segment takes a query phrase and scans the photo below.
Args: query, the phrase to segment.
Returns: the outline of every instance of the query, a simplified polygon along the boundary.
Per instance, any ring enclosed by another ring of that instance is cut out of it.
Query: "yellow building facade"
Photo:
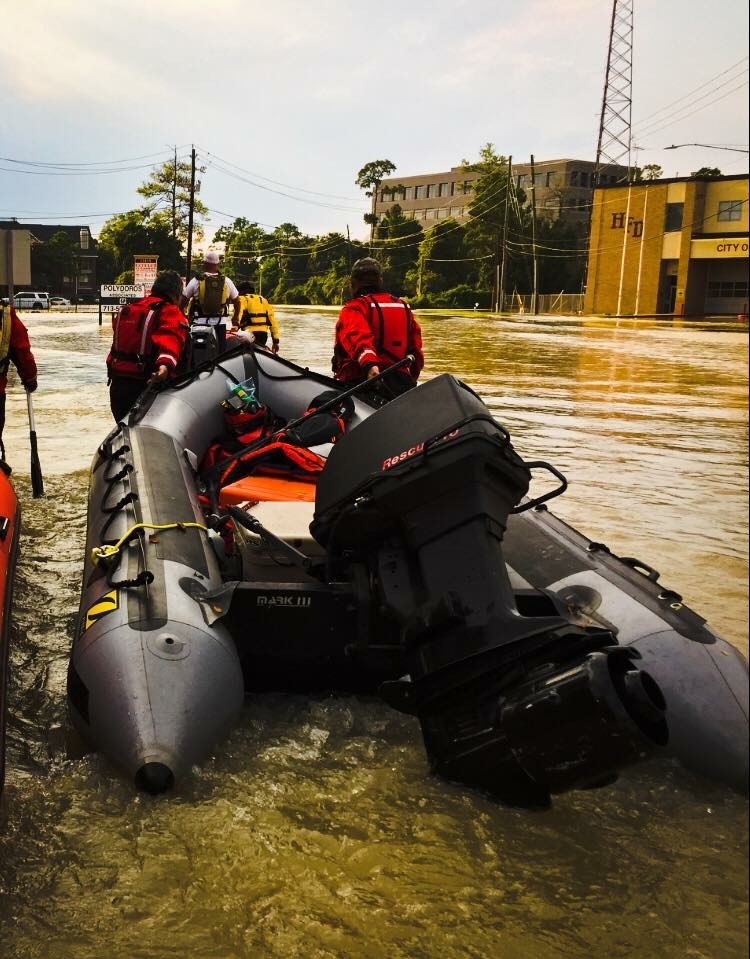
[[[683,178],[658,180],[598,188],[594,193],[584,310],[586,314],[691,316],[748,314],[748,175],[711,178]]]

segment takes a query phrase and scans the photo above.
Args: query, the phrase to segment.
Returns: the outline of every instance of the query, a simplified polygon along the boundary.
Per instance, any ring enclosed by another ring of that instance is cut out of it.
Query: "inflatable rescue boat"
[[[615,555],[553,516],[545,503],[566,489],[566,480],[551,464],[522,460],[507,432],[468,385],[444,374],[390,400],[388,373],[352,389],[247,344],[206,363],[159,392],[147,391],[101,445],[92,465],[80,617],[68,671],[69,712],[76,730],[147,793],[167,792],[214,748],[237,718],[246,696],[268,690],[376,691],[393,707],[418,717],[432,770],[512,804],[545,807],[554,793],[612,783],[622,769],[655,753],[677,756],[688,767],[743,791],[747,786],[747,662],[642,561]],[[555,488],[540,496],[531,496],[532,474],[552,476]]]
[[[0,794],[3,790],[5,769],[5,747],[7,712],[7,691],[9,660],[9,627],[13,580],[18,550],[18,543],[20,531],[20,511],[15,491],[9,479],[10,468],[0,459],[0,666]]]

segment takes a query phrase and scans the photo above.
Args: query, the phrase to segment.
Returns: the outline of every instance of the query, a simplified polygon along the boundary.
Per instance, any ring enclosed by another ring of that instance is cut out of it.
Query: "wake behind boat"
[[[554,793],[610,783],[623,768],[655,752],[669,752],[702,774],[745,790],[747,782],[747,664],[642,561],[615,556],[548,513],[545,502],[565,490],[565,480],[551,465],[524,462],[477,394],[452,376],[439,376],[382,406],[373,384],[347,391],[330,379],[248,346],[225,354],[142,401],[102,444],[92,466],[87,545],[79,623],[69,665],[68,698],[72,722],[88,743],[111,759],[142,789],[156,794],[170,789],[217,744],[238,715],[246,694],[269,689],[377,690],[390,705],[418,717],[432,768],[446,777],[520,805],[546,805]],[[544,497],[528,497],[532,471],[551,474],[559,485]]]

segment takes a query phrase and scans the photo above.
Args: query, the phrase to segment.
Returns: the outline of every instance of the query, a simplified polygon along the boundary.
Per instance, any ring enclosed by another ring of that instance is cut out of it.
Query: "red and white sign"
[[[149,295],[153,283],[156,278],[157,270],[158,255],[134,255],[134,284],[145,286],[145,295]]]

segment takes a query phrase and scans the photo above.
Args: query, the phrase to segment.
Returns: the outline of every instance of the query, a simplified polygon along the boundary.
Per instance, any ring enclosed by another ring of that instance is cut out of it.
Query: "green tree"
[[[376,195],[379,186],[383,179],[395,171],[397,167],[389,160],[384,159],[369,162],[359,170],[355,182],[357,186],[365,191],[365,195],[371,198]],[[372,242],[374,234],[374,228],[377,224],[377,217],[373,212],[369,212],[364,215],[364,220],[370,227],[370,237]]]
[[[468,172],[475,172],[480,174],[473,184],[473,195],[468,207],[470,219],[466,227],[464,245],[467,256],[475,257],[476,269],[475,280],[478,291],[490,290],[496,285],[506,216],[508,216],[508,238],[511,243],[522,243],[529,215],[523,208],[526,195],[509,180],[507,158],[496,153],[492,143],[487,143],[480,151],[480,160],[474,163],[464,162],[462,166]],[[508,261],[507,290],[511,265]]]
[[[58,231],[50,237],[49,241],[42,243],[34,243],[31,249],[31,269],[34,276],[45,289],[52,291],[62,290],[65,281],[75,276],[76,270],[76,262],[75,253],[77,246],[72,238],[64,231]]]
[[[693,171],[690,176],[694,177],[715,178],[719,177],[723,174],[719,168],[711,167],[700,167],[697,171]]]
[[[650,181],[658,179],[663,176],[663,169],[658,163],[645,164],[642,168],[635,167],[635,181],[641,181],[643,180]]]
[[[125,213],[115,215],[105,222],[99,235],[99,247],[110,252],[113,272],[118,276],[133,269],[134,258],[135,254],[155,254],[159,256],[158,266],[160,270],[167,269],[183,270],[180,240],[172,236],[168,228],[162,222],[149,220],[142,210],[132,210]]]
[[[412,218],[405,216],[399,204],[394,204],[385,214],[377,226],[372,242],[377,245],[376,253],[384,271],[385,287],[397,295],[415,291],[414,281],[408,279],[416,268],[419,246],[423,236],[423,230],[420,224]]]
[[[550,220],[545,218],[538,221],[536,238],[538,246],[538,293],[576,292],[580,290],[585,266],[587,238],[585,227],[581,224],[567,224],[559,220]]]
[[[303,290],[304,285],[310,276],[310,255],[314,242],[312,238],[304,236],[295,224],[286,222],[277,226],[271,234],[276,246],[274,258],[277,262],[277,280],[271,296],[274,301],[281,303],[295,303],[306,302],[306,295]]]
[[[252,280],[259,283],[259,274],[265,251],[276,247],[276,240],[256,223],[243,217],[235,219],[232,225],[220,228],[214,235],[214,242],[223,242],[225,247],[224,269],[235,281]]]
[[[147,208],[150,221],[165,227],[173,238],[179,239],[182,245],[186,245],[188,230],[190,197],[191,165],[185,161],[169,161],[151,170],[147,180],[137,188],[137,192],[151,202]],[[204,236],[200,220],[207,215],[208,209],[197,197],[201,184],[196,178],[193,208],[193,238],[199,240]],[[205,173],[205,167],[199,167],[198,172]]]
[[[352,261],[365,253],[360,243],[351,243],[341,233],[330,233],[319,238],[314,242],[309,264],[312,275],[305,288],[310,301],[330,304],[342,302],[349,295],[349,275]]]
[[[434,295],[466,282],[470,277],[464,247],[465,228],[450,217],[435,226],[426,233],[419,247],[419,268],[421,272],[421,294],[429,296],[431,301],[435,299]]]

